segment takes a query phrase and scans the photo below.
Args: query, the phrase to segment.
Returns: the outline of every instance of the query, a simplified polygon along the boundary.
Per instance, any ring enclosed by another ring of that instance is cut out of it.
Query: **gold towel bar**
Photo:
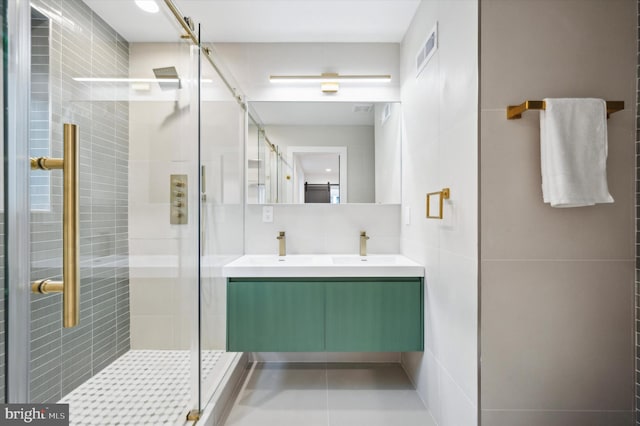
[[[443,214],[444,200],[450,198],[450,188],[444,188],[440,191],[433,192],[426,194],[426,219],[443,219]],[[436,214],[432,214],[431,209],[432,203],[430,198],[438,195],[437,205],[438,209]]]
[[[535,100],[528,100],[519,105],[511,105],[507,107],[507,119],[517,119],[521,118],[523,112],[529,110],[545,110],[546,106],[545,101]],[[619,111],[624,110],[624,101],[606,101],[607,109],[607,118],[611,114]]]

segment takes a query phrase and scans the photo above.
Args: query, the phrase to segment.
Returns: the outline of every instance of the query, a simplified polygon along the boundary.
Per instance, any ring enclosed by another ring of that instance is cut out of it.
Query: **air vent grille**
[[[419,75],[425,67],[428,62],[438,48],[438,27],[437,22],[436,24],[423,44],[419,50],[416,59],[417,75]]]
[[[353,112],[356,113],[367,113],[371,112],[372,108],[372,104],[359,104],[353,106]]]
[[[382,111],[381,120],[381,125],[385,126],[384,125],[390,116],[391,114],[391,105],[390,103],[386,103]]]

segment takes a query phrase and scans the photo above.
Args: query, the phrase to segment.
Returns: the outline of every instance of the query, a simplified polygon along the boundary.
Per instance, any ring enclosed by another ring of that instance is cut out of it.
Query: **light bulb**
[[[146,12],[151,13],[156,13],[159,11],[159,7],[155,1],[156,0],[135,0],[136,5],[141,9]]]

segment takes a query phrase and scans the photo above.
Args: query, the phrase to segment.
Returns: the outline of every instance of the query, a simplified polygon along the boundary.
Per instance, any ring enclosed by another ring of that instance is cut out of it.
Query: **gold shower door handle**
[[[79,286],[80,282],[79,263],[79,188],[78,178],[79,172],[78,131],[77,125],[64,123],[64,158],[31,158],[31,169],[46,170],[63,169],[63,175],[63,281],[56,281],[48,279],[38,280],[31,283],[32,293],[45,294],[62,292],[63,300],[63,327],[68,328],[77,326],[79,322]]]

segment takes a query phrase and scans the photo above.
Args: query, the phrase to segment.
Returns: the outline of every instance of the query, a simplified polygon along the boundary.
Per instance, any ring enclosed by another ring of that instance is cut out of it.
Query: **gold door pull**
[[[78,177],[79,173],[78,132],[78,125],[64,123],[64,158],[31,158],[31,169],[44,170],[53,170],[62,169],[64,182],[63,209],[63,281],[56,281],[48,279],[38,280],[31,283],[32,292],[40,294],[56,293],[61,292],[63,296],[63,327],[68,328],[77,326],[79,322],[79,286],[80,282],[79,265],[79,192]]]

